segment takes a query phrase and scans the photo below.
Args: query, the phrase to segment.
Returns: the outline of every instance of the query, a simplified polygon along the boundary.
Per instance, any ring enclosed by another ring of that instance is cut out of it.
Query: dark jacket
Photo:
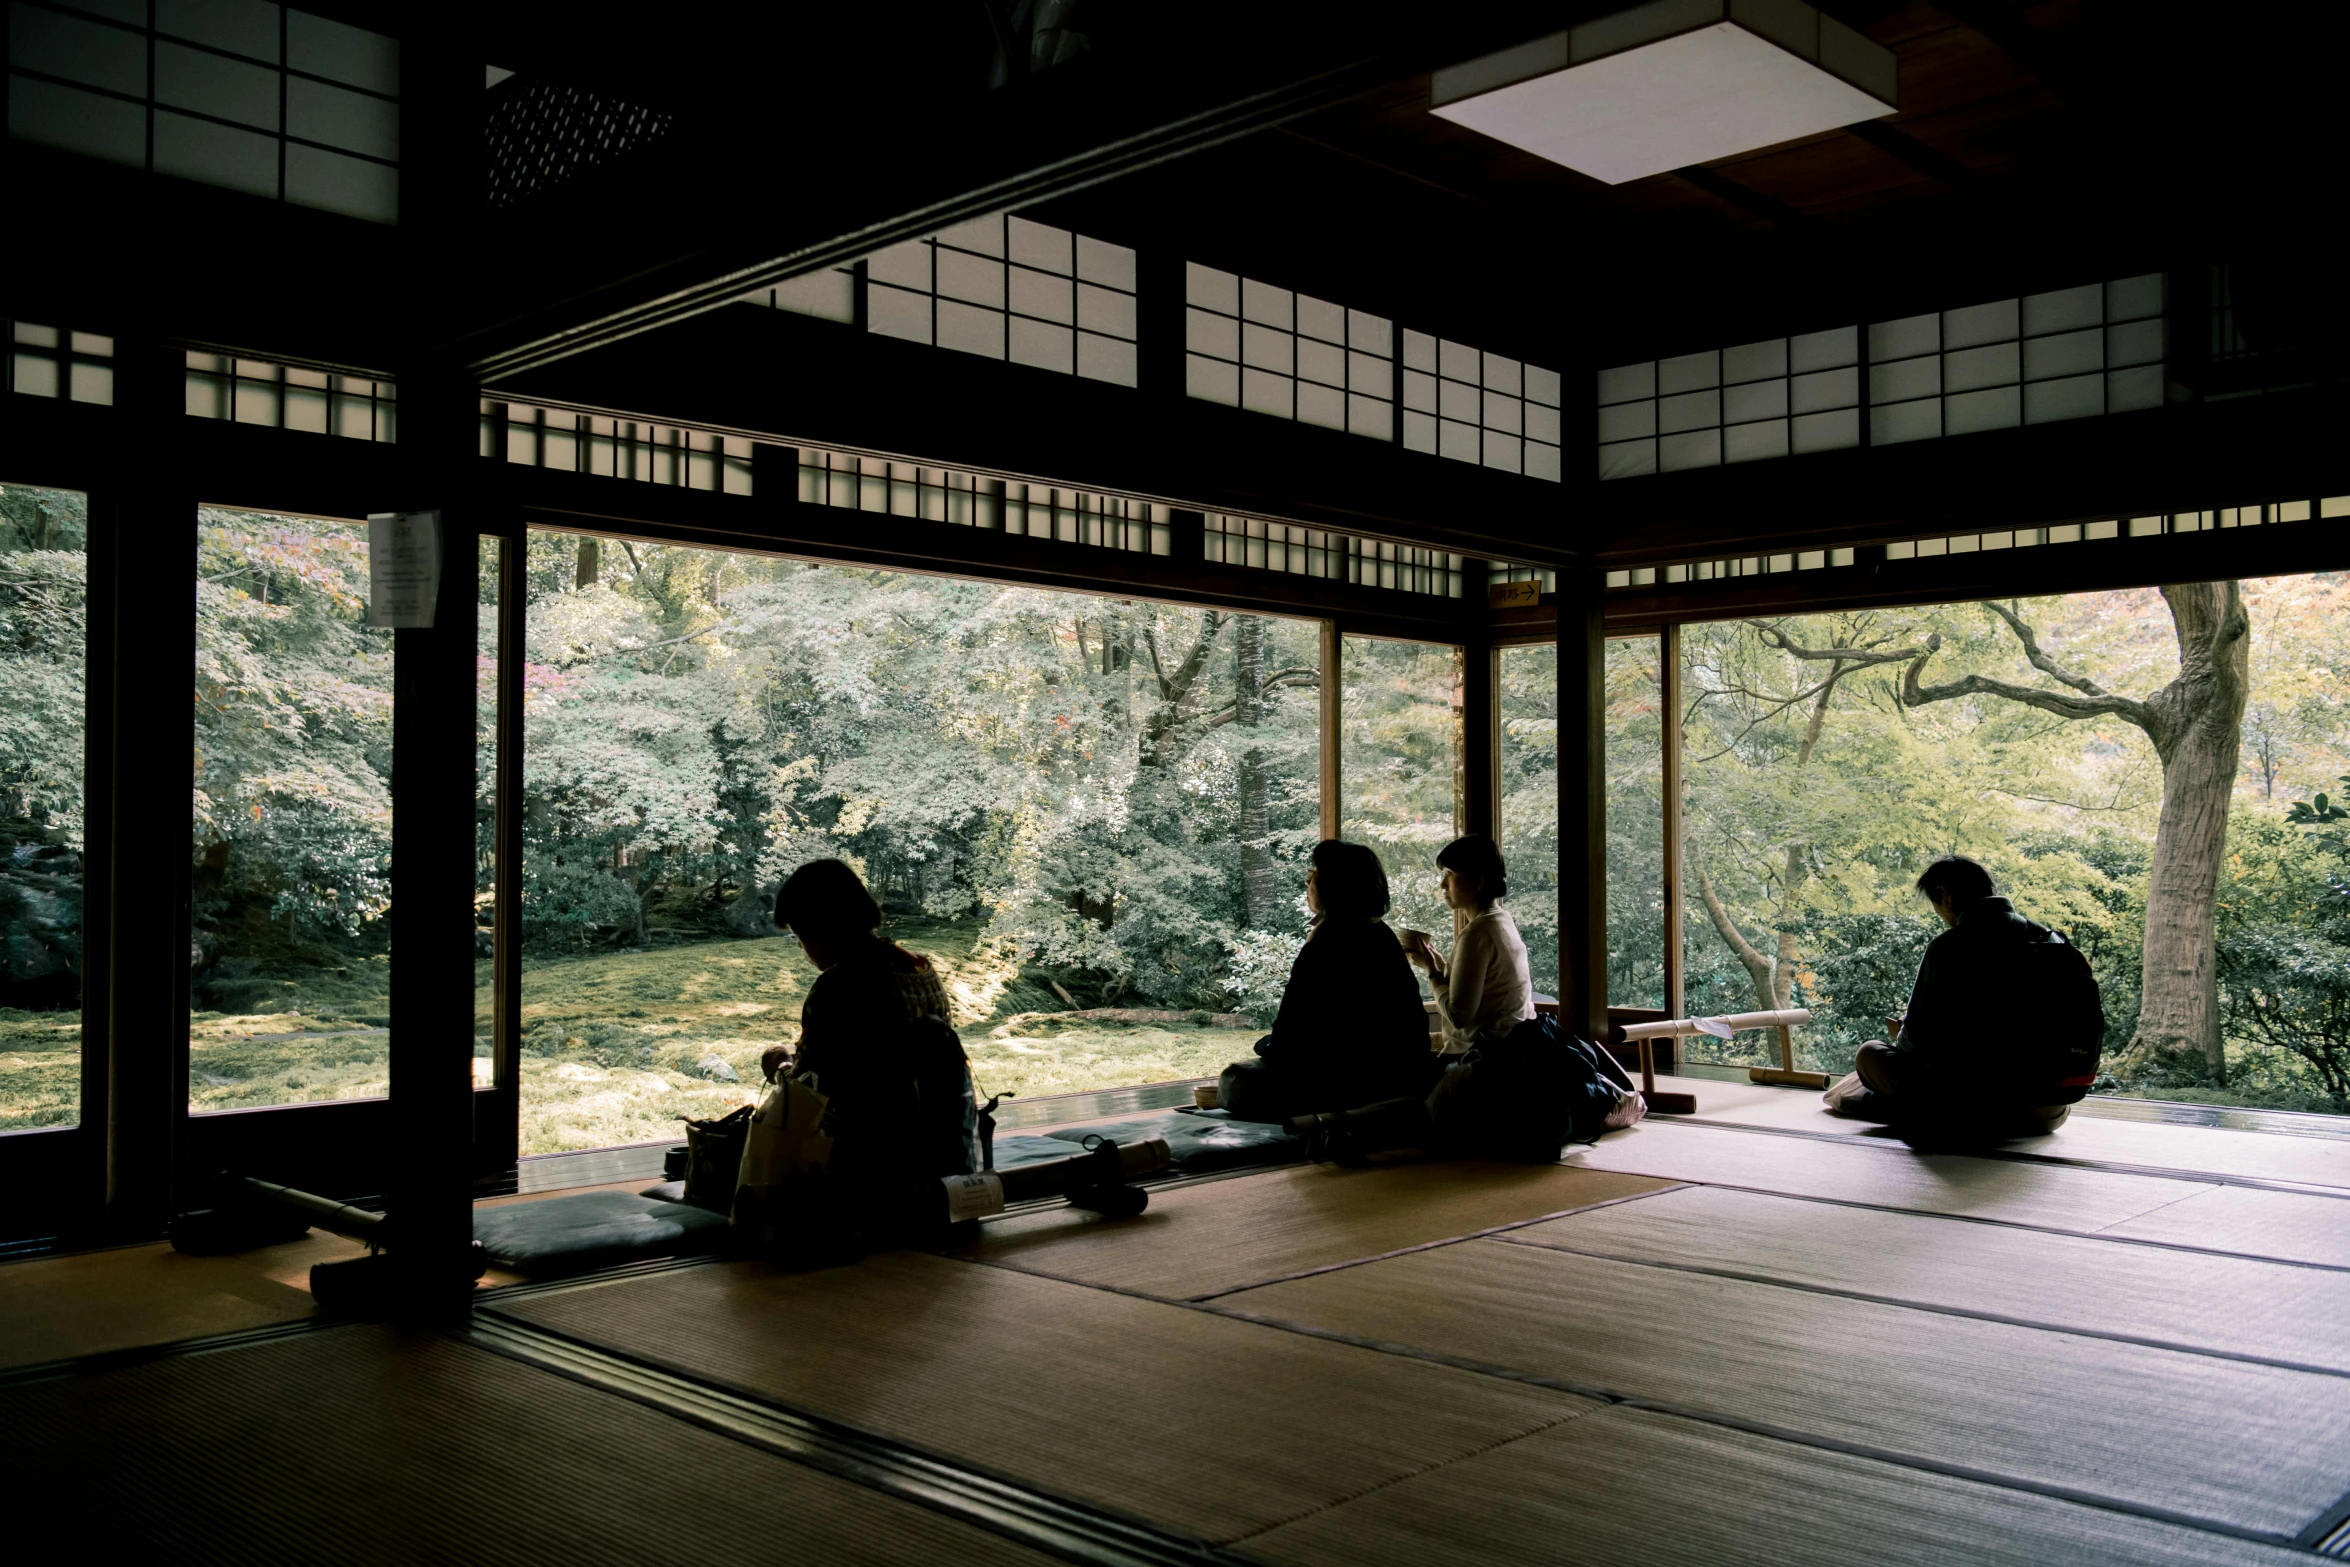
[[[1395,1096],[1425,1092],[1433,1072],[1427,1017],[1417,981],[1393,931],[1382,921],[1324,924],[1306,941],[1292,969],[1271,1033],[1257,1044],[1256,1053],[1291,1078],[1309,1102],[1334,1108],[1360,1105]]]
[[[831,1165],[835,1178],[864,1184],[974,1171],[972,1134],[975,1112],[967,1063],[948,1019],[944,989],[928,959],[879,938],[858,938],[813,984],[802,1007],[802,1032],[792,1071],[816,1076],[836,1137]]]
[[[1895,1052],[1954,1091],[2014,1072],[2021,1032],[2035,1026],[2029,999],[2019,993],[2018,948],[2050,939],[2050,931],[2016,913],[2008,898],[1993,896],[1967,905],[1956,924],[1929,943],[1915,980]]]

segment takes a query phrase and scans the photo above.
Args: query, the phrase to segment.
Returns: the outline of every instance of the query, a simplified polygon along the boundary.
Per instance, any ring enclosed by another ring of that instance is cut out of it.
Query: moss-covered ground
[[[816,972],[789,937],[679,939],[659,931],[653,946],[525,961],[523,982],[522,1151],[541,1153],[674,1139],[682,1118],[715,1116],[757,1098],[761,1051],[797,1040],[800,1004]],[[981,942],[976,924],[900,921],[884,932],[939,965],[982,1093],[1028,1097],[1212,1075],[1254,1043],[1256,1030],[1181,1023],[1057,1022],[1025,1014],[1064,1010],[1068,1004],[1004,953]],[[348,962],[288,962],[263,966],[238,984],[232,999],[249,1009],[191,1014],[191,1108],[204,1111],[377,1095],[388,1092],[388,962],[379,954]],[[79,1024],[73,1014],[0,1012],[0,1129],[70,1122],[79,1096]],[[489,964],[477,964],[477,1053],[486,1071],[492,1002]]]

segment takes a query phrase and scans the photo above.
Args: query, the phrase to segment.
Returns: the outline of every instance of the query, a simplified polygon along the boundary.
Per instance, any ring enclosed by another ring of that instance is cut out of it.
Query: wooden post
[[[1670,1017],[1686,1017],[1682,867],[1683,755],[1683,678],[1679,624],[1669,624],[1660,631],[1658,641],[1660,708],[1662,876],[1662,949],[1666,1013]]]
[[[523,723],[528,531],[509,518],[498,538],[494,787],[492,935],[493,967],[493,1087],[476,1097],[474,1165],[482,1174],[513,1164],[519,1153],[521,1014],[521,913],[524,786]]]
[[[480,511],[468,509],[465,479],[472,469],[475,390],[461,376],[429,374],[404,378],[401,386],[403,497],[385,509],[441,510],[442,573],[433,626],[394,631],[393,769],[400,782],[393,818],[395,884],[391,962],[390,1112],[396,1136],[388,1196],[398,1239],[389,1252],[402,1278],[397,1309],[433,1318],[465,1310],[470,1295],[474,1148],[474,913],[477,671],[476,656]]]
[[[447,301],[426,288],[406,301],[415,358],[398,366],[400,416],[397,479],[376,510],[441,512],[441,573],[432,626],[394,631],[394,875],[389,1118],[396,1138],[388,1177],[392,1310],[440,1320],[469,1310],[473,1282],[474,1038],[477,637],[481,533],[501,521],[487,503],[479,446],[479,386],[463,365],[434,351]],[[478,170],[482,71],[461,26],[436,12],[403,41],[402,241],[416,254],[457,254],[482,221],[484,199]]]
[[[1593,567],[1562,567],[1558,574],[1558,648],[1557,673],[1559,866],[1558,875],[1562,1022],[1587,1039],[1607,1038],[1605,877],[1606,871],[1603,572]]]
[[[116,481],[89,497],[91,533],[106,540],[104,581],[93,577],[91,598],[110,598],[110,778],[89,780],[91,815],[104,811],[108,888],[95,920],[85,906],[87,940],[105,944],[103,1038],[90,1038],[84,1050],[104,1050],[106,1099],[84,1107],[84,1117],[103,1126],[105,1172],[100,1231],[109,1238],[151,1239],[204,1171],[178,1168],[186,1131],[192,819],[187,774],[163,764],[192,751],[193,708],[176,672],[192,668],[195,652],[191,594],[197,571],[197,494],[183,477],[193,466],[181,459],[185,361],[181,353],[125,342],[117,358],[117,415],[125,448],[141,450],[146,459],[122,463]]]
[[[1323,839],[1339,838],[1342,825],[1341,715],[1343,638],[1335,621],[1320,622],[1320,670],[1317,690],[1319,702],[1318,743],[1320,770],[1320,828]]]
[[[1469,641],[1462,646],[1462,798],[1455,829],[1459,833],[1499,836],[1499,781],[1498,648],[1483,641]]]

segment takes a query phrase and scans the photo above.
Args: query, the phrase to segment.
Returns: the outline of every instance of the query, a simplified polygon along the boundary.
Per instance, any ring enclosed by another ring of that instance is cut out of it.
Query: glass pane
[[[0,936],[7,943],[0,975],[0,1131],[71,1125],[79,1119],[81,1091],[81,988],[86,640],[86,503],[80,493],[0,484],[0,687],[6,690],[7,722],[0,725]]]
[[[1605,713],[1607,848],[1608,998],[1610,1005],[1660,1007],[1667,1005],[1662,949],[1664,865],[1662,790],[1662,695],[1658,637],[1613,639],[1606,642]]]
[[[378,1096],[388,1092],[393,632],[362,625],[368,583],[366,524],[204,507],[198,514],[190,1055],[190,1109],[203,1111]]]
[[[1687,628],[1687,1006],[1700,1016],[1788,999],[1816,1016],[1795,1038],[1805,1064],[1839,1072],[1906,1007],[1921,953],[1942,927],[1912,887],[1933,858],[1955,852],[1979,860],[2019,914],[2067,933],[2099,977],[2107,1026],[2100,1093],[2313,1111],[2350,1112],[2350,816],[2341,815],[2350,744],[2339,674],[2350,658],[2350,574],[2339,573],[1819,616]],[[2078,713],[2083,689],[2163,704],[2183,735],[2166,760],[2128,711]],[[1760,1034],[1692,1045],[1728,1061],[1758,1061],[1776,1042]],[[2178,685],[2183,646],[2206,674]],[[1914,677],[1926,699],[1909,705],[1896,692]],[[2026,630],[2053,672],[2027,657]],[[1967,690],[1967,675],[2000,683]]]
[[[1537,993],[1554,998],[1559,994],[1558,871],[1557,648],[1554,644],[1499,650],[1500,801],[1498,838],[1511,891],[1506,903],[1526,945],[1531,978]]]
[[[1430,931],[1450,951],[1452,918],[1442,899],[1434,856],[1462,830],[1462,655],[1459,647],[1351,637],[1343,638],[1341,771],[1341,836],[1373,846],[1385,864],[1394,901],[1387,920],[1393,927]]]
[[[886,910],[883,933],[940,968],[981,1093],[1030,1097],[1214,1075],[1260,1037],[1304,932],[1303,878],[1320,819],[1316,624],[537,531],[527,541],[521,1145],[526,1153],[676,1139],[679,1117],[718,1114],[757,1095],[762,1051],[793,1042],[814,968],[770,917],[775,885],[801,862],[835,856],[855,865]],[[1042,489],[1031,493],[1034,526],[1055,527]]]

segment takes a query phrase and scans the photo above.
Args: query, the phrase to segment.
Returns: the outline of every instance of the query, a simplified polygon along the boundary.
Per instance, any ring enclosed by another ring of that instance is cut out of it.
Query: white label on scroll
[[[429,628],[433,625],[441,568],[441,514],[437,511],[369,515],[370,593],[365,623],[370,627]]]
[[[943,1177],[950,1222],[973,1220],[1000,1214],[1006,1210],[1002,1179],[991,1173]]]

